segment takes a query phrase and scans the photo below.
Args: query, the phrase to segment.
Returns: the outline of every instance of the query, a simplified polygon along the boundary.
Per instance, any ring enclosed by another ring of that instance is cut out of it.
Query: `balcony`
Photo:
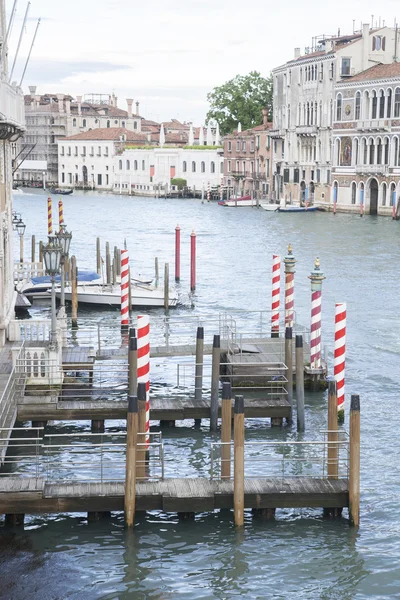
[[[318,129],[316,125],[305,125],[301,126],[297,126],[296,129],[296,133],[299,135],[310,136],[314,136],[318,133],[317,132]]]
[[[389,165],[357,165],[355,168],[356,174],[358,174],[363,175],[361,174],[370,175],[384,175],[389,173]]]
[[[266,179],[266,175],[265,173],[257,172],[252,172],[251,175],[251,177],[255,180],[265,181]]]
[[[1,115],[0,126],[0,139],[11,139],[15,141],[26,131],[24,111],[24,99],[22,91],[20,88],[12,86],[5,81],[0,81],[0,111]]]
[[[363,120],[357,121],[356,128],[359,131],[390,131],[390,123],[392,122],[384,119],[374,119],[372,120]]]

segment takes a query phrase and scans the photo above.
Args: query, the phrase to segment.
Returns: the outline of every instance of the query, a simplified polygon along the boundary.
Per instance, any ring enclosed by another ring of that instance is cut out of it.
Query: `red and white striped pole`
[[[337,303],[335,306],[335,330],[334,353],[334,374],[337,384],[337,400],[338,420],[340,423],[344,423],[344,410],[345,394],[344,390],[345,382],[345,365],[346,343],[346,303]]]
[[[65,224],[64,223],[63,214],[63,202],[61,198],[58,203],[59,213],[59,229],[61,232],[61,225]]]
[[[179,225],[177,225],[175,229],[175,281],[178,282],[180,281],[180,235],[181,231]]]
[[[271,337],[279,337],[279,328],[280,306],[280,289],[281,267],[281,260],[279,255],[273,255],[272,276],[272,302],[271,331]]]
[[[47,204],[48,202],[48,235],[52,235],[53,228],[52,225],[52,201],[51,197],[48,197]]]
[[[129,287],[130,283],[129,270],[129,257],[127,249],[122,249],[121,252],[121,328],[128,328],[129,324]]]
[[[138,335],[138,345],[137,382],[139,383],[143,382],[146,386],[146,448],[148,448],[150,439],[149,433],[150,431],[150,355],[150,321],[148,315],[139,315],[137,327]]]
[[[311,281],[311,334],[310,339],[311,367],[313,369],[321,369],[321,307],[322,283],[325,278],[323,274],[320,271],[320,263],[319,258],[316,258],[314,269],[309,277]]]
[[[294,327],[294,279],[295,267],[296,261],[292,253],[292,246],[290,243],[288,246],[288,254],[283,261],[285,266],[285,327]]]
[[[191,250],[190,273],[190,288],[192,292],[195,291],[196,285],[196,235],[194,231],[195,230],[193,230],[190,236],[191,244]]]
[[[207,201],[210,202],[211,196],[210,185],[210,181],[208,181],[207,188]]]

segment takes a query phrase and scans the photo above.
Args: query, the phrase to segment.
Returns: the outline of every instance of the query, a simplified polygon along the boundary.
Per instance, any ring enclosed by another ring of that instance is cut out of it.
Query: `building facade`
[[[335,104],[333,124],[333,156],[332,179],[333,199],[337,205],[338,209],[350,212],[365,212],[369,214],[391,215],[396,210],[400,193],[400,63],[377,65],[345,81],[338,82],[335,87]]]
[[[306,199],[325,205],[332,204],[332,130],[334,118],[335,87],[338,82],[352,77],[378,63],[391,64],[400,46],[399,33],[392,28],[371,29],[367,23],[361,31],[348,36],[324,37],[315,40],[315,44],[302,55],[299,48],[295,49],[295,59],[273,70],[274,84],[274,125],[271,135],[273,139],[273,193],[275,198],[297,203]]]

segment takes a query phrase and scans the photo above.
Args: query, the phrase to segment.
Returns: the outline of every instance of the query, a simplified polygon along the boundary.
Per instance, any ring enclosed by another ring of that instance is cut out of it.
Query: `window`
[[[232,145],[231,141],[228,141],[228,152],[231,152],[232,146]]]
[[[76,127],[77,123],[76,117],[75,119],[74,117],[72,123],[73,127]]]
[[[71,156],[71,147],[68,147],[68,156]]]
[[[110,175],[106,174],[106,185],[110,184],[109,183],[109,176]]]
[[[389,140],[387,137],[384,142],[384,164],[387,165],[389,164]]]
[[[324,73],[324,66],[322,62],[320,66],[319,80],[322,81],[323,81]]]
[[[357,186],[355,182],[352,183],[351,198],[351,202],[352,204],[356,204],[356,198]]]
[[[62,146],[61,149],[61,156],[64,156],[64,146]]]
[[[102,184],[102,176],[103,175],[99,174],[97,176],[97,183],[100,187]]]
[[[134,124],[134,130],[137,130],[137,121],[135,121]]]
[[[386,40],[385,36],[384,36],[378,35],[380,36],[373,36],[372,41],[372,50],[375,51],[385,51],[386,44]]]
[[[86,148],[84,145],[82,148],[82,156],[86,156]]]
[[[245,173],[246,171],[246,161],[243,161],[242,164],[242,172]]]
[[[142,160],[142,169],[144,172],[145,168],[145,160]]]
[[[299,170],[300,169],[296,168],[294,170],[294,177],[293,179],[294,183],[299,183]]]
[[[124,129],[125,128],[125,124],[126,126],[125,121],[122,121],[121,125]]]
[[[68,173],[69,184],[72,184],[72,173]]]
[[[398,86],[395,91],[394,110],[394,118],[398,118],[400,115],[400,89]]]
[[[372,119],[376,119],[377,117],[377,105],[378,101],[376,92],[375,89],[372,93]]]
[[[356,94],[355,103],[355,118],[356,120],[360,120],[361,116],[361,92],[357,92]]]
[[[349,71],[351,71],[350,66],[351,68],[351,59],[349,58],[342,58],[341,65],[341,76],[350,76],[351,72]]]
[[[66,182],[65,181],[65,174],[66,173],[62,172],[62,183]]]
[[[396,201],[396,188],[395,183],[392,183],[390,187],[390,201],[389,199],[390,206],[394,206]]]
[[[86,127],[86,119],[83,119],[82,126],[85,127]]]
[[[101,146],[98,146],[98,149],[97,156],[101,156]]]
[[[107,128],[110,128],[110,120],[107,120]]]
[[[204,173],[205,171],[205,163],[203,160],[201,163],[201,172]]]
[[[238,160],[236,162],[236,172],[238,173],[240,170],[240,164]]]
[[[78,154],[78,148],[79,147],[75,146],[74,155],[77,156]]]
[[[211,170],[211,173],[215,173],[215,162],[212,161],[210,166]]]
[[[246,152],[246,141],[244,141],[242,145],[242,151],[245,152]]]
[[[383,90],[380,91],[379,108],[379,118],[382,119],[384,118],[385,114],[385,95]]]
[[[260,135],[257,135],[256,138],[256,149],[259,150],[260,148]]]
[[[91,147],[90,156],[94,156],[94,147],[93,146]]]
[[[187,165],[186,161],[183,161],[183,165],[182,168],[183,172],[187,172]]]
[[[330,79],[334,79],[334,62],[331,62],[330,65],[330,69],[329,73]]]
[[[369,145],[369,164],[372,165],[374,164],[375,158],[375,146],[373,141],[371,138]]]
[[[192,161],[192,172],[196,172],[196,165],[195,161]]]
[[[134,160],[134,170],[137,171],[138,169],[138,161],[136,160]]]
[[[336,119],[337,121],[341,121],[342,119],[342,96],[340,93],[337,95],[336,102]]]
[[[223,174],[224,170],[224,164],[223,162],[224,161],[220,162],[220,173]]]
[[[392,91],[390,88],[387,93],[387,118],[391,118],[391,111],[392,95]]]
[[[239,152],[240,152],[240,142],[241,141],[237,140],[236,145],[236,151]]]
[[[387,187],[386,183],[383,183],[382,186],[382,206],[386,206]]]
[[[122,170],[123,166],[122,160],[119,160],[119,169]]]
[[[250,143],[250,152],[254,152],[254,140],[251,140]]]
[[[289,183],[289,172],[290,174],[289,168],[284,168],[283,173],[283,177],[284,183]]]
[[[109,148],[107,147],[105,147],[104,151],[104,155],[107,156],[109,155]]]
[[[229,159],[227,162],[227,172],[229,173],[231,170],[231,162]]]
[[[128,160],[126,160],[126,170],[130,170],[130,161]]]

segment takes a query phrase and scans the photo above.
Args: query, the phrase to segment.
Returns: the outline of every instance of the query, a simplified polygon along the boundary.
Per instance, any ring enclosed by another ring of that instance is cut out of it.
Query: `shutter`
[[[385,51],[385,50],[386,42],[385,44],[386,38],[384,37],[386,36],[382,37],[382,50]]]
[[[375,51],[376,49],[376,36],[373,36],[372,41],[372,50]]]

